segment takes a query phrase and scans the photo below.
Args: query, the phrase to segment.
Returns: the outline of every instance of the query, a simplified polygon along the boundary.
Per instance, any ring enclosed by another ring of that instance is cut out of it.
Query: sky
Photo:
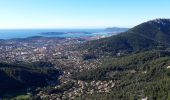
[[[170,18],[170,0],[0,0],[0,29],[19,29],[50,28],[96,28],[117,27],[132,27],[143,22],[157,18]]]

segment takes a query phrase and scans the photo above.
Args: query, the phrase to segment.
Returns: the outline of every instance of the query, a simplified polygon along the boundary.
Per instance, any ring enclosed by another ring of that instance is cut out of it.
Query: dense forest
[[[109,59],[104,62],[103,62],[102,66],[96,69],[80,73],[75,73],[73,76],[74,79],[81,80],[89,81],[94,80],[112,80],[116,81],[116,87],[113,88],[111,93],[101,94],[97,94],[83,96],[81,99],[85,98],[93,100],[98,98],[106,100],[110,100],[113,98],[120,100],[132,100],[140,98],[143,98],[147,96],[150,100],[169,100],[170,98],[170,83],[169,85],[170,79],[170,69],[166,67],[170,66],[170,52],[168,51],[160,51],[152,50],[154,51],[150,51],[134,54],[127,56],[114,59]]]
[[[97,56],[105,54],[110,54],[115,55],[119,53],[123,55],[124,54],[135,52],[140,52],[153,49],[164,49],[169,47],[170,45],[170,39],[169,41],[170,35],[170,23],[168,19],[157,19],[159,20],[154,20],[143,23],[132,28],[125,32],[119,34],[115,36],[113,36],[106,38],[96,40],[87,42],[85,45],[80,47],[80,49],[88,49],[89,52],[95,52],[95,53]]]
[[[38,86],[39,87],[41,87],[52,84],[57,83],[57,77],[61,74],[60,71],[55,69],[51,63],[47,62],[39,62],[27,63],[21,62],[18,62],[10,64],[8,63],[0,63],[0,77],[1,81],[0,84],[0,94],[5,96],[6,95],[8,96],[9,93],[15,95],[16,90],[17,92],[20,91],[19,93],[22,92],[29,92],[26,90],[31,90]]]
[[[101,58],[99,57],[107,56],[102,64],[99,68],[86,71],[79,73],[74,73],[72,76],[73,79],[87,81],[94,81],[92,80],[101,81],[105,80],[107,81],[112,80],[116,81],[116,87],[112,88],[112,92],[108,93],[97,93],[83,96],[77,99],[95,100],[99,99],[104,100],[112,100],[113,98],[117,100],[136,100],[147,97],[150,100],[170,100],[170,68],[167,66],[170,66],[170,53],[169,49],[170,43],[169,39],[170,37],[170,19],[157,19],[153,20],[138,25],[133,28],[128,30],[127,32],[121,33],[117,35],[102,39],[87,42],[83,47],[80,47],[80,49],[86,49],[90,52],[84,56],[87,60],[95,57]]]

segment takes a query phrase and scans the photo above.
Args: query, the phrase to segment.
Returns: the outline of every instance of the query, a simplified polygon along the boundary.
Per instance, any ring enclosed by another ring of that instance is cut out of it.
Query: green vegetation
[[[134,52],[139,52],[154,49],[160,48],[163,49],[170,47],[170,39],[169,41],[170,35],[170,24],[168,19],[163,19],[159,21],[161,22],[160,23],[153,21],[146,22],[139,25],[127,31],[128,32],[121,33],[115,36],[113,36],[106,38],[101,39],[87,42],[83,47],[80,48],[84,49],[88,49],[90,54],[92,52],[96,55],[104,55],[108,54],[115,55],[118,53],[122,54],[126,54]],[[164,24],[159,24],[162,23]]]
[[[97,57],[93,54],[85,54],[82,56],[83,60],[85,60],[96,59]]]
[[[20,95],[11,99],[12,100],[29,100],[30,96],[29,94],[25,95]]]
[[[115,82],[113,87],[109,87],[109,93],[99,93],[95,91],[91,94],[86,93],[86,89],[82,89],[84,94],[75,99],[82,100],[138,100],[146,97],[150,100],[170,100],[170,49],[170,21],[166,19],[160,19],[143,23],[125,32],[115,36],[87,42],[82,47],[78,48],[85,51],[85,54],[82,56],[83,60],[88,60],[88,62],[92,61],[99,58],[104,59],[101,66],[94,69],[83,71],[79,74],[77,71],[69,73],[68,78],[76,80],[81,80],[91,83],[95,86],[96,84],[91,81],[95,81],[97,82],[102,81],[109,82],[107,81]],[[13,96],[17,99],[27,99],[30,97],[36,100],[41,98],[36,94],[40,92],[49,96],[51,96],[51,94],[55,94],[57,97],[62,98],[64,93],[74,89],[78,86],[72,81],[67,81],[62,84],[58,87],[52,87],[48,84],[54,83],[52,82],[57,79],[60,74],[60,72],[54,68],[54,65],[48,62],[37,62],[29,63],[17,62],[13,64],[4,63],[0,63],[0,93],[5,97]],[[26,91],[26,89],[34,88],[35,87],[42,87],[37,89],[32,92],[36,95],[26,95],[22,90]],[[70,77],[69,75],[73,75]],[[16,95],[20,95],[16,97]]]
[[[170,65],[170,52],[168,51],[149,51],[145,52],[134,54],[127,56],[115,59],[108,59],[108,60],[104,62],[102,66],[96,69],[80,73],[74,74],[73,77],[74,79],[87,81],[98,80],[114,80],[116,81],[116,85],[113,89],[112,87],[112,92],[108,94],[107,93],[103,94],[97,94],[87,95],[82,98],[90,99],[92,100],[98,98],[106,100],[111,100],[111,98],[119,99],[123,100],[127,100],[131,99],[134,100],[135,98],[137,99],[148,96],[147,97],[152,100],[168,100],[170,91],[170,83],[169,85],[170,79],[170,69],[166,69],[168,68],[166,67]]]
[[[53,83],[58,80],[57,79],[57,78],[60,74],[60,72],[53,67],[52,68],[52,64],[47,62],[41,62],[27,63],[19,62],[21,63],[10,64],[4,63],[0,63],[0,80],[1,78],[0,87],[0,92],[1,96],[4,95],[5,97],[19,95],[15,93],[19,93],[19,94],[29,89],[30,90],[35,87],[40,87],[48,85]]]
[[[148,51],[146,52],[134,54],[127,56],[118,58],[110,59],[109,59],[104,62],[103,62],[102,66],[94,70],[86,71],[74,75],[76,79],[77,78],[83,80],[105,80],[110,79],[117,80],[126,74],[135,73],[138,71],[138,72],[149,71],[151,66],[147,65],[152,61],[156,61],[157,59],[161,60],[163,58],[169,57],[170,53],[170,52],[166,51]],[[114,76],[117,75],[119,76]],[[97,73],[99,74],[96,74]]]
[[[101,80],[113,80],[117,83],[113,89],[112,87],[112,92],[108,93],[98,94],[100,93],[95,93],[90,95],[86,95],[76,99],[84,99],[93,100],[97,99],[106,100],[112,100],[113,98],[116,100],[135,100],[140,99],[146,97],[150,100],[170,100],[170,69],[166,67],[170,65],[170,53],[168,50],[170,46],[170,24],[169,19],[157,19],[159,20],[154,20],[143,23],[125,32],[118,35],[98,40],[90,41],[84,45],[83,49],[87,49],[89,52],[89,54],[93,54],[98,55],[97,57],[108,55],[112,57],[103,62],[101,67],[87,71],[79,73],[74,73],[72,77],[77,80],[91,81],[96,80],[96,81]]]

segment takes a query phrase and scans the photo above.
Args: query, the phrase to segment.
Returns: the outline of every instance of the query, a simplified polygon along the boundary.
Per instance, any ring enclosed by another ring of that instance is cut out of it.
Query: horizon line
[[[0,28],[0,30],[25,30],[34,29],[32,30],[36,29],[34,30],[39,29],[45,29],[43,30],[50,29],[100,29],[113,28],[133,28],[131,26],[127,27],[123,27],[119,26],[121,27],[117,26],[112,26],[114,27],[81,27],[83,28],[79,27],[75,27],[71,28],[72,27],[64,28],[65,27],[61,28],[28,28],[30,27],[26,28]]]

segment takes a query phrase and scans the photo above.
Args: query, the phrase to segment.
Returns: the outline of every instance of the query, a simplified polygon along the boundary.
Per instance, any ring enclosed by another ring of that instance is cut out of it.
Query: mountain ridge
[[[85,44],[84,48],[88,49],[90,52],[95,51],[96,51],[100,53],[110,53],[114,55],[121,52],[122,53],[128,53],[141,51],[151,49],[158,49],[158,47],[169,47],[170,45],[170,39],[169,41],[170,35],[170,23],[169,19],[156,19],[146,22],[145,22],[134,27],[125,32],[121,33],[117,35],[106,38],[88,42]],[[165,24],[162,24],[163,23]]]

